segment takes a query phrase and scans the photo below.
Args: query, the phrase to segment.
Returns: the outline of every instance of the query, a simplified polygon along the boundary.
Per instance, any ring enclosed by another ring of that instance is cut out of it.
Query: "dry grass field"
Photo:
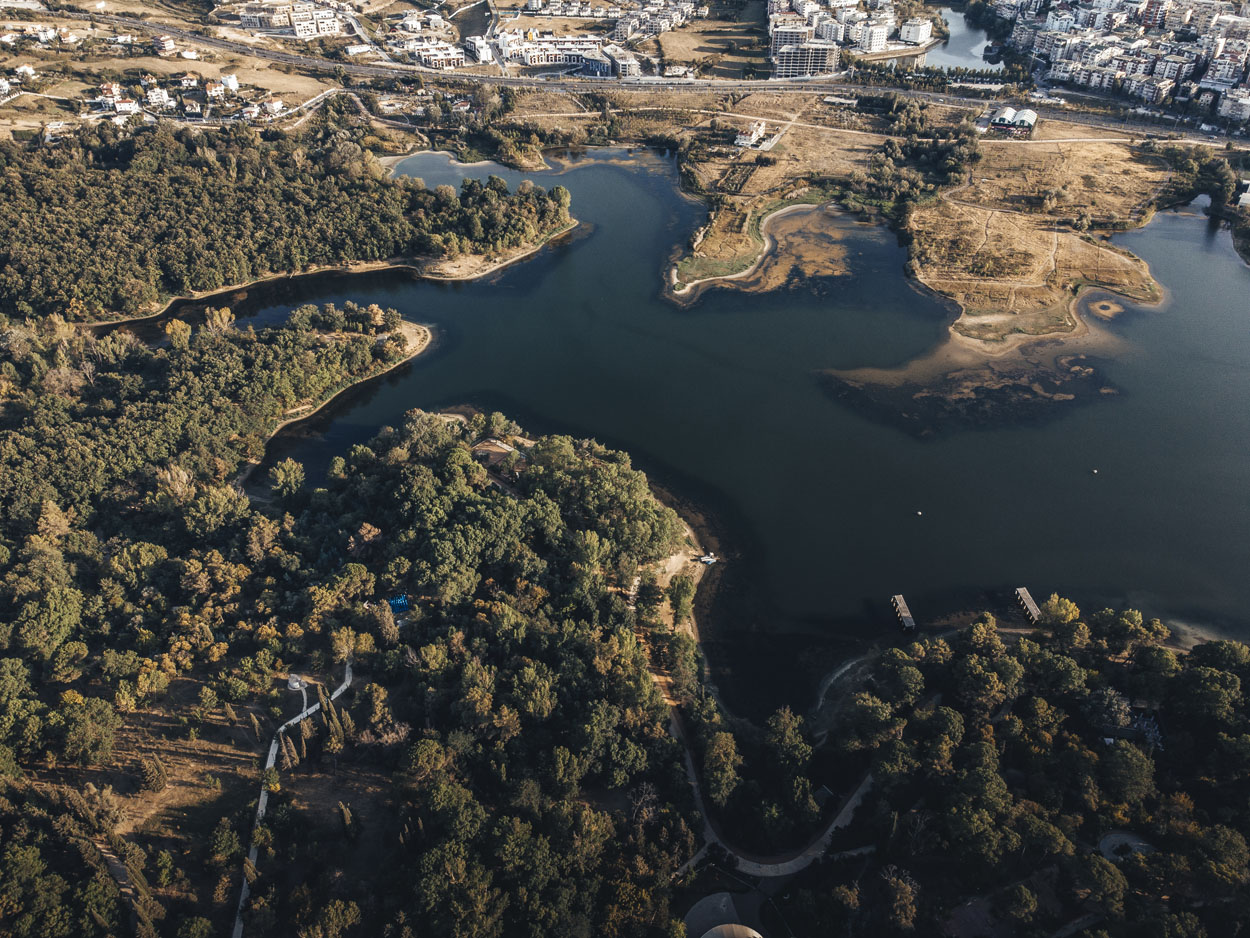
[[[680,29],[668,32],[642,45],[641,52],[660,58],[665,66],[684,66],[693,68],[703,77],[722,79],[766,76],[769,69],[766,60],[767,47],[765,5],[761,0],[750,0],[733,20],[719,19],[695,20]]]
[[[946,192],[941,200],[917,211],[912,218],[912,255],[918,280],[958,303],[964,312],[951,328],[964,337],[996,343],[1011,335],[1041,335],[1070,332],[1078,326],[1069,307],[1073,294],[1083,286],[1099,286],[1140,301],[1154,301],[1160,295],[1146,265],[1096,234],[1083,234],[1072,224],[1083,217],[1096,229],[1141,223],[1151,200],[1167,181],[1168,171],[1160,161],[1118,143],[1056,143],[1055,145],[993,145],[984,147],[985,158],[972,169],[969,185]]]
[[[967,182],[918,207],[911,219],[913,273],[926,286],[956,302],[963,311],[952,331],[993,351],[1007,338],[1070,334],[1078,325],[1070,300],[1084,286],[1097,286],[1146,303],[1159,297],[1146,264],[1111,245],[1101,232],[1142,224],[1154,196],[1168,183],[1169,171],[1160,159],[1138,151],[1125,135],[1075,123],[1043,121],[1034,140],[982,140],[983,159],[971,167]],[[886,138],[877,118],[825,104],[822,97],[759,93],[740,95],[667,92],[642,98],[620,94],[605,96],[621,139],[665,135],[699,143],[697,158],[687,161],[688,185],[716,196],[720,205],[673,272],[673,286],[687,298],[689,285],[712,278],[734,277],[743,288],[767,289],[776,277],[758,277],[757,263],[766,245],[763,220],[779,209],[825,201],[832,193],[824,188],[865,169]],[[547,126],[588,127],[602,118],[598,106],[582,113],[572,96],[548,94],[521,96],[515,115]],[[733,147],[733,135],[761,118],[767,122],[767,135],[781,135],[766,153]],[[784,222],[784,250],[798,257],[797,265],[818,264],[816,252],[803,249],[800,218],[819,219],[807,212]],[[954,108],[932,108],[930,122],[954,127],[973,113]]]

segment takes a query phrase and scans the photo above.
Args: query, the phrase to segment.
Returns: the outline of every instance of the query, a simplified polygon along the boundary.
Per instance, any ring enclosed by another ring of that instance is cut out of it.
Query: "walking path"
[[[867,773],[856,788],[822,830],[808,845],[793,855],[764,859],[756,858],[739,851],[723,839],[712,824],[700,791],[692,754],[693,750],[682,732],[677,713],[674,709],[669,731],[683,744],[686,773],[691,786],[696,806],[703,820],[702,836],[705,842],[703,847],[674,873],[674,879],[692,868],[705,857],[711,844],[715,843],[736,859],[737,870],[748,875],[764,878],[787,876],[802,871],[824,855],[835,832],[850,825],[856,811],[871,789],[873,781],[872,773]],[[864,852],[864,847],[853,851],[847,851],[848,855]]]
[[[254,823],[253,834],[247,861],[242,878],[241,891],[231,938],[241,938],[244,926],[242,914],[246,903],[250,895],[250,883],[247,876],[246,867],[249,863],[254,868],[258,854],[258,846],[255,841],[255,828],[259,826],[265,815],[269,792],[268,787],[262,782]],[[262,773],[274,766],[280,747],[282,734],[292,727],[315,714],[322,708],[319,702],[305,708],[278,728],[273,737]],[[343,682],[329,695],[331,700],[337,699],[352,684],[352,663],[349,658],[346,663]]]

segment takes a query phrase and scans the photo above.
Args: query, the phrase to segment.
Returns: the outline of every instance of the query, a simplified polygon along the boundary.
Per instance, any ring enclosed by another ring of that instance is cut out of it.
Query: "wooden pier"
[[[904,632],[916,631],[916,624],[907,604],[902,594],[897,594],[891,597],[891,603],[898,617]]]
[[[1020,587],[1016,589],[1016,597],[1026,616],[1032,625],[1037,625],[1041,617],[1040,609],[1034,600],[1026,587]]]

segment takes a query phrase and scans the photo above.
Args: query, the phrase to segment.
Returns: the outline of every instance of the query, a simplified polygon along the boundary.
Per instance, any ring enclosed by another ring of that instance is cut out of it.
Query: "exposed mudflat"
[[[822,377],[826,388],[835,397],[876,418],[897,426],[918,438],[927,438],[962,429],[988,429],[1057,418],[1076,406],[1119,392],[1100,372],[1093,359],[1084,354],[1068,354],[1046,359],[1021,355],[915,379],[904,378],[894,383],[872,382],[827,372]]]

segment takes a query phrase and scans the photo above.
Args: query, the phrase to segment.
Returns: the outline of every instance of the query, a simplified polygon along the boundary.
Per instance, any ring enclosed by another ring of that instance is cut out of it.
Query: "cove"
[[[990,45],[990,39],[985,30],[968,22],[962,11],[943,6],[939,12],[949,29],[949,37],[939,45],[928,51],[916,62],[921,65],[949,69],[962,68],[976,70],[1000,70],[1004,67],[1000,61],[990,62],[984,58],[985,49]]]
[[[573,236],[484,280],[454,284],[423,281],[405,271],[299,278],[255,292],[237,312],[257,325],[278,321],[300,302],[379,303],[436,329],[434,349],[385,379],[357,388],[313,420],[286,430],[270,444],[267,462],[294,456],[316,482],[332,459],[416,407],[431,410],[465,403],[509,413],[531,431],[590,436],[626,450],[660,483],[711,516],[728,555],[714,604],[701,622],[715,677],[732,709],[754,715],[786,703],[806,710],[821,673],[864,643],[897,635],[887,597],[903,591],[922,625],[959,610],[1004,606],[1003,594],[1025,584],[1041,599],[1055,589],[1085,604],[1130,602],[1150,613],[1239,629],[1250,592],[1247,577],[1250,474],[1250,343],[1245,299],[1250,277],[1227,237],[1195,213],[1162,213],[1148,228],[1117,239],[1152,264],[1171,297],[1161,308],[1128,311],[1111,325],[1128,351],[1104,365],[1122,393],[1044,424],[957,433],[923,442],[832,400],[818,379],[821,369],[901,365],[941,342],[953,311],[904,278],[905,253],[888,231],[845,219],[846,272],[761,295],[716,288],[687,310],[661,298],[662,274],[672,253],[705,218],[704,208],[679,194],[674,161],[651,151],[583,154],[549,172],[517,173],[490,165],[459,167],[438,154],[420,154],[399,167],[432,186],[495,172],[508,180],[569,187],[582,228]]]

